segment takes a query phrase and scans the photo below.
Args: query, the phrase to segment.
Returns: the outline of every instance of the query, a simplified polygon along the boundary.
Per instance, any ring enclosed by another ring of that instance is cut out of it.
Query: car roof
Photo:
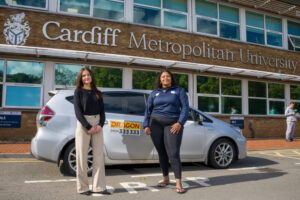
[[[100,91],[105,93],[106,92],[133,92],[146,94],[150,94],[152,92],[148,90],[126,89],[118,88],[98,88]],[[63,95],[73,95],[75,90],[76,89],[63,89],[61,90],[54,90],[47,92],[52,95],[51,96],[55,95],[59,93]]]

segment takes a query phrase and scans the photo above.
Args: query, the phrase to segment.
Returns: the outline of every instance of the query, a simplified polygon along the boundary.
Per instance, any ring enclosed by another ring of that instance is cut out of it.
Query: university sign
[[[29,12],[10,14],[2,14],[9,9],[1,10],[0,15],[5,21],[1,22],[4,26],[3,32],[4,40],[0,36],[0,43],[4,43],[14,45],[24,45],[40,47],[66,49],[127,55],[185,61],[190,62],[244,68],[260,70],[264,70],[291,74],[300,73],[297,69],[299,56],[297,53],[255,45],[242,43],[237,41],[232,41],[186,33],[181,33],[157,28],[145,27],[131,24],[103,21],[95,19],[89,19],[67,16],[62,16],[55,14],[48,14],[35,12]],[[34,30],[30,30],[34,26]],[[74,19],[71,23],[69,22]]]
[[[240,55],[236,56],[232,50],[224,49],[219,49],[203,41],[202,43],[194,45],[190,44],[182,44],[169,41],[165,41],[161,39],[156,40],[149,38],[146,33],[143,33],[141,37],[137,38],[134,32],[130,32],[127,48],[131,49],[135,48],[147,51],[151,51],[165,53],[179,54],[184,61],[189,56],[201,57],[203,58],[217,60],[229,61],[234,62],[238,56],[240,62],[247,64],[266,66],[274,68],[291,70],[295,74],[298,62],[284,57],[280,58],[276,57],[266,56],[261,53],[254,53],[247,49],[239,49]],[[99,26],[95,26],[90,30],[71,30],[67,28],[62,28],[59,22],[53,21],[49,21],[44,24],[42,29],[44,37],[50,40],[58,40],[78,43],[81,41],[86,44],[100,45],[117,47],[117,37],[122,31],[119,29],[114,29],[110,27],[103,28]],[[57,29],[57,34],[53,36],[49,36],[47,32],[47,27],[50,25],[54,25]]]

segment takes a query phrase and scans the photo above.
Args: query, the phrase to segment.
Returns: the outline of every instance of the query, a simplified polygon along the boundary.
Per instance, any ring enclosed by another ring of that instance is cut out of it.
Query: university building
[[[294,0],[120,0],[0,0],[0,120],[17,113],[21,118],[20,127],[8,128],[0,124],[0,140],[29,140],[36,134],[36,115],[50,98],[47,91],[75,88],[76,75],[82,67],[89,67],[95,73],[98,88],[119,88],[145,90],[152,90],[154,80],[160,70],[166,68],[174,72],[178,83],[188,93],[190,105],[228,122],[235,117],[244,120],[243,134],[249,138],[284,137],[286,126],[284,112],[290,101],[296,102],[295,106],[299,115],[300,105],[300,1]],[[296,137],[300,137],[300,121],[296,126]]]

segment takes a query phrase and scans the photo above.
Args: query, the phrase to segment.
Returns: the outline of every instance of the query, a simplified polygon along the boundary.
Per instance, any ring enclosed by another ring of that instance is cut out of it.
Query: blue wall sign
[[[231,125],[239,127],[240,129],[244,129],[244,117],[230,117],[230,123]]]
[[[0,112],[0,128],[20,128],[21,126],[21,112]]]

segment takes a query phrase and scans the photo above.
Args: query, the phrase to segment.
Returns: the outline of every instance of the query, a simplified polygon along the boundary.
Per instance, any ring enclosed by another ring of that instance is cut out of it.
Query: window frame
[[[56,85],[55,83],[55,79],[56,75],[55,77],[56,64],[72,65],[81,65],[79,64],[70,63],[62,62],[55,62],[53,63],[54,73],[53,86],[55,90],[70,89],[75,89],[76,87],[76,82],[74,86],[60,85]],[[91,66],[89,65],[83,65],[81,66],[88,67],[90,70],[91,68]]]
[[[215,18],[199,15],[196,12],[196,0],[193,0],[193,8],[192,12],[193,20],[194,21],[193,26],[195,31],[194,32],[198,34],[209,36],[216,37],[229,40],[237,41],[241,41],[241,25],[240,12],[239,7],[235,5],[231,5],[223,3],[215,2],[208,0],[206,1],[208,2],[217,4],[217,18]],[[220,35],[220,22],[229,23],[229,24],[238,25],[239,27],[239,39],[233,39],[222,37]],[[217,35],[208,33],[198,32],[197,29],[197,19],[199,18],[217,22]],[[233,8],[238,9],[239,14],[238,19],[239,17],[239,23],[234,22],[221,19],[220,18],[220,5]]]
[[[284,112],[283,114],[270,114],[270,101],[277,102],[284,102],[284,110],[286,106],[285,89],[285,84],[281,83],[273,82],[263,81],[251,80],[247,80],[248,82],[248,101],[248,108],[250,112],[250,108],[249,99],[251,99],[266,100],[266,114],[252,114],[248,113],[249,116],[277,116],[281,117],[284,116]],[[249,81],[256,82],[265,83],[266,85],[266,97],[257,97],[249,96]],[[284,85],[284,97],[283,99],[275,98],[269,98],[269,83],[282,84]]]
[[[41,62],[36,60],[28,60],[10,59],[6,59],[5,57],[4,61],[3,80],[0,84],[2,84],[2,105],[0,105],[0,108],[8,108],[27,109],[41,109],[43,105],[44,84],[45,70],[45,62]],[[7,61],[29,62],[36,62],[43,63],[43,67],[42,80],[40,84],[26,83],[18,83],[6,82],[7,63]],[[9,86],[26,87],[31,88],[33,87],[40,88],[41,93],[40,94],[40,105],[38,106],[10,106],[6,105],[7,87]]]
[[[152,6],[138,3],[135,3],[134,0],[132,0],[132,13],[134,19],[134,9],[135,4],[137,6],[149,8],[156,9],[156,10],[160,10],[160,26],[150,25],[151,24],[134,23],[134,20],[133,18],[132,23],[145,26],[156,27],[156,28],[159,27],[167,29],[169,29],[181,31],[189,31],[189,0],[186,0],[187,6],[187,12],[178,11],[166,8],[163,7],[163,1],[165,0],[160,0],[161,3],[159,7]],[[186,23],[187,25],[186,29],[183,29],[171,27],[165,26],[164,21],[164,14],[165,10],[167,12],[184,15],[186,16]],[[125,1],[127,0],[123,0]]]
[[[242,83],[242,79],[236,78],[232,78],[220,76],[216,76],[199,74],[194,74],[194,78],[195,98],[194,102],[196,103],[197,110],[199,107],[198,97],[211,97],[218,98],[218,112],[211,112],[201,111],[203,112],[211,114],[230,115],[243,115],[242,96],[243,98]],[[219,90],[219,94],[212,94],[198,93],[197,90],[197,78],[198,76],[202,76],[209,77],[218,78],[219,80],[219,86],[218,84]],[[222,92],[222,87],[221,82],[222,84],[222,78],[227,79],[241,80],[241,96],[233,95],[223,95]],[[222,113],[222,99],[223,97],[236,98],[242,99],[241,100],[241,112],[240,114],[236,114]]]
[[[248,9],[245,12],[245,30],[246,28],[245,34],[246,42],[250,44],[254,44],[259,45],[280,49],[283,49],[284,47],[283,40],[283,29],[284,29],[283,25],[283,21],[281,17],[278,17],[271,14],[268,14],[262,13]],[[254,29],[262,30],[264,33],[264,44],[255,43],[247,41],[247,29],[248,27]],[[263,15],[264,24],[264,28],[254,27],[256,26],[247,25],[247,21],[246,23],[247,17],[247,12],[253,13],[254,14]],[[266,19],[267,15],[269,17],[276,18],[281,20],[281,23],[282,31],[280,32],[275,31],[267,29],[266,26]],[[269,45],[267,41],[267,35],[268,33],[272,33],[274,34],[281,35],[281,44],[283,45],[279,46]]]
[[[133,82],[134,80],[133,75],[133,71],[139,71],[154,72],[159,73],[160,71],[152,69],[141,69],[133,68],[132,71],[132,89],[136,90],[147,91],[152,91],[154,90],[140,89],[134,89],[133,86]]]
[[[296,23],[300,25],[300,22],[298,22],[291,20],[288,18],[287,21],[287,31],[288,43],[291,43],[292,47],[293,45],[293,50],[292,50],[288,48],[288,50],[294,51],[296,52],[300,52],[300,46],[298,46],[294,45],[294,44],[291,39],[291,37],[296,38],[300,40],[300,36],[294,35],[288,33],[288,27],[289,29],[288,23],[289,21],[293,23]],[[297,49],[299,50],[296,50]]]
[[[97,65],[88,65],[88,66],[91,71],[93,67],[102,68],[107,68],[116,69],[120,69],[122,71],[122,75],[121,79],[122,78],[121,82],[122,86],[119,88],[116,89],[122,89],[123,87],[123,81],[124,71],[124,67],[117,67],[107,66],[99,65],[101,66]],[[103,88],[110,88],[108,87],[98,87],[96,84],[96,86],[98,89]]]
[[[299,103],[300,105],[300,99],[297,100],[295,99],[290,98],[290,103],[291,102]],[[295,86],[299,86],[300,88],[300,85],[294,84],[290,84],[289,87],[292,85]],[[289,101],[286,106],[285,104],[285,110],[286,108],[289,104]],[[291,90],[290,92],[290,96],[291,98]],[[298,112],[300,113],[300,109]],[[300,115],[300,114],[298,115],[299,117]]]
[[[39,7],[30,6],[22,5],[17,5],[12,3],[13,1],[14,0],[9,0],[9,3],[8,1],[7,6],[16,7],[25,8],[33,9],[44,10],[48,10],[49,8],[49,4],[50,0],[45,0],[45,8]],[[0,5],[2,6],[6,6],[7,5]]]
[[[70,12],[62,11],[61,10],[60,4],[61,0],[57,0],[58,4],[57,5],[57,13],[60,13],[73,16],[87,17],[87,16],[92,18],[105,20],[117,22],[125,22],[126,20],[126,11],[125,4],[127,3],[126,0],[108,0],[111,1],[116,2],[123,3],[123,20],[121,21],[113,19],[102,18],[94,16],[94,1],[96,0],[90,0],[90,7],[89,14],[74,13]]]

